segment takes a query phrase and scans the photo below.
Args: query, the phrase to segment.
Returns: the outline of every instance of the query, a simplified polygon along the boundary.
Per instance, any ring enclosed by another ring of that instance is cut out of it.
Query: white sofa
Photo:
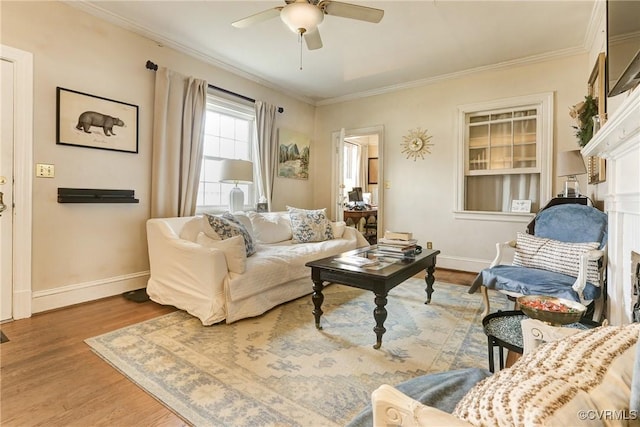
[[[177,307],[200,319],[203,325],[210,325],[225,320],[229,323],[245,318],[259,315],[280,304],[313,292],[309,268],[304,266],[307,262],[369,245],[361,233],[343,223],[331,223],[336,238],[320,242],[294,243],[291,239],[291,225],[287,211],[261,214],[253,213],[247,215],[238,213],[234,214],[254,238],[256,253],[243,259],[234,255],[233,249],[228,249],[232,239],[210,243],[201,230],[207,227],[206,218],[202,216],[154,219],[147,220],[147,234],[150,263],[150,276],[147,286],[147,292],[152,300],[158,303]],[[242,263],[240,268],[235,266],[238,262]],[[243,244],[240,251],[244,254]]]

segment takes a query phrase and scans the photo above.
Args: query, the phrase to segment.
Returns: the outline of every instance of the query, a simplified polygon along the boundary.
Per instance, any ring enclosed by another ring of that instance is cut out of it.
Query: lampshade
[[[560,152],[558,158],[557,172],[557,176],[572,176],[579,175],[587,173],[584,161],[582,156],[580,150],[572,150],[570,151]]]
[[[232,159],[226,159],[222,161],[220,177],[220,182],[239,184],[248,184],[253,182],[253,167],[252,162],[244,160]]]
[[[318,7],[309,3],[305,0],[296,0],[296,2],[286,5],[281,11],[280,16],[282,20],[293,32],[303,34],[313,32],[323,20],[324,14]]]

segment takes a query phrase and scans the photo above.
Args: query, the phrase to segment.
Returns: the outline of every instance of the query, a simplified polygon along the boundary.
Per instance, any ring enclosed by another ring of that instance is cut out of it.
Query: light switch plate
[[[36,177],[40,177],[53,178],[55,175],[55,168],[53,164],[45,164],[39,163],[37,164],[36,165]]]

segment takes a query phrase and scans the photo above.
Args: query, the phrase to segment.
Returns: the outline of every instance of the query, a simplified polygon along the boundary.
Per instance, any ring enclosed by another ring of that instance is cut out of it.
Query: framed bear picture
[[[59,87],[57,87],[56,99],[57,103],[56,122],[56,143],[62,145],[78,146],[134,153],[138,153],[138,106],[106,98]]]

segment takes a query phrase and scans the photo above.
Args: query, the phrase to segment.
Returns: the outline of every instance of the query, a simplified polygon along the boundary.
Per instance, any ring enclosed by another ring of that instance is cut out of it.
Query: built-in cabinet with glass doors
[[[490,111],[472,112],[466,114],[465,175],[466,182],[465,211],[509,211],[511,203],[514,199],[532,200],[532,208],[537,208],[539,201],[540,154],[539,139],[539,109],[536,105]]]
[[[520,173],[525,172],[521,169],[536,168],[537,162],[537,116],[535,108],[526,110],[476,115],[469,115],[468,132],[468,169],[469,175],[484,174],[488,171],[494,171],[499,170],[502,174],[508,169],[514,169],[514,172]]]

